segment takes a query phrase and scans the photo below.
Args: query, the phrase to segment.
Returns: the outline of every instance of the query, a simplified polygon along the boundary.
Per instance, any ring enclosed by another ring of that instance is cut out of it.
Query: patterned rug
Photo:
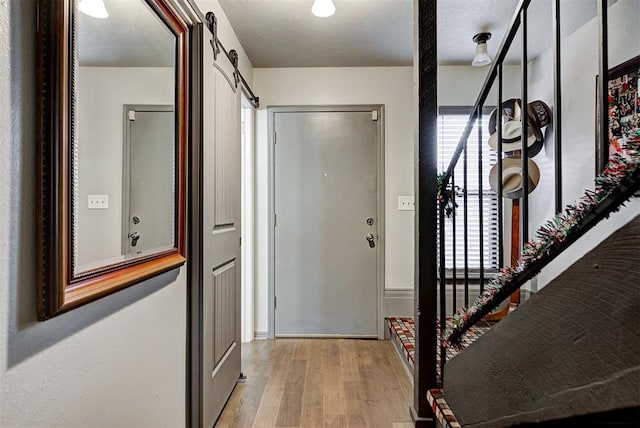
[[[414,365],[415,341],[415,325],[412,317],[389,317],[385,320],[390,331],[391,339],[395,341],[404,357],[410,368],[413,369]],[[464,336],[462,344],[463,348],[467,347],[485,333],[494,324],[485,321],[481,321],[471,328],[468,333]],[[441,339],[438,334],[437,377],[439,383],[441,379],[440,368],[440,355],[439,351]],[[461,351],[448,347],[446,355],[447,362],[457,355]],[[447,319],[447,327],[450,328],[451,319]],[[438,329],[440,328],[438,319]]]

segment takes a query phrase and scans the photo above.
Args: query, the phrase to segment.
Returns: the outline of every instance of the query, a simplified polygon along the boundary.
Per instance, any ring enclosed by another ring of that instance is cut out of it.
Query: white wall
[[[36,92],[35,0],[0,1],[0,427],[62,426],[66,427],[183,426],[185,418],[186,284],[184,268],[163,275],[43,323],[36,322],[36,276],[38,261],[36,254],[36,167],[37,127],[36,104],[39,96]]]
[[[595,78],[598,73],[598,28],[597,19],[593,19],[562,40],[562,158],[563,204],[574,202],[585,190],[594,188],[595,164],[595,101],[596,97]],[[609,7],[609,62],[610,68],[640,54],[639,44],[640,36],[640,3],[636,0],[620,0]],[[538,289],[544,286],[612,232],[640,213],[640,200],[636,198],[620,211],[601,223],[568,250],[557,260],[540,273],[537,282]],[[541,179],[537,189],[530,196],[530,217],[533,230],[546,219],[554,216],[554,201],[551,196],[554,192],[554,155],[553,128],[549,127],[550,132],[545,142],[545,147],[535,159],[541,171]],[[530,97],[546,100],[553,109],[553,84],[552,53],[549,49],[530,63]],[[567,8],[560,10],[564,13],[571,13]]]
[[[438,106],[473,106],[479,94],[490,67],[454,66],[438,66]],[[520,66],[507,66],[504,67],[503,76],[503,99],[518,97],[521,91],[520,84]],[[497,100],[497,93],[494,87],[487,98],[485,105],[495,105]]]
[[[93,267],[103,265],[105,261],[115,262],[122,258],[122,197],[123,135],[123,104],[151,104],[174,105],[174,68],[84,67],[80,67],[78,83],[79,90],[78,99],[78,142],[79,150],[78,197],[78,217],[77,221],[78,233],[77,262],[79,266],[89,265]],[[89,210],[87,204],[87,195],[109,195],[109,208],[105,210]]]
[[[385,290],[413,290],[414,276],[414,212],[397,211],[397,196],[414,194],[414,177],[413,173],[415,116],[414,112],[413,67],[326,68],[288,68],[254,69],[255,90],[261,101],[261,108],[258,112],[256,128],[256,173],[257,191],[256,206],[257,210],[256,241],[256,330],[258,334],[268,331],[267,319],[268,265],[267,224],[268,220],[267,183],[268,141],[266,107],[284,105],[340,104],[385,104],[385,110],[385,277]],[[467,66],[439,67],[438,97],[440,105],[473,105],[486,76],[487,69],[480,69]],[[517,84],[509,83],[505,85],[505,94],[516,94]]]

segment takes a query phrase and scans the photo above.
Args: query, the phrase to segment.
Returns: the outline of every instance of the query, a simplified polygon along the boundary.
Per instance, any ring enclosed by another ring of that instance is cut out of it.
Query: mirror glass
[[[176,85],[176,37],[144,0],[80,0],[75,5],[73,98],[74,110],[71,169],[72,175],[71,235],[73,276],[77,277],[123,261],[143,257],[176,247],[176,120],[175,115]]]

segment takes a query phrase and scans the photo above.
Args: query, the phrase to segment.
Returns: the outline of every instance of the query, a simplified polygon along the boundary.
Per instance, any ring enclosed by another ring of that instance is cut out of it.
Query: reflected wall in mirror
[[[186,140],[187,101],[185,66],[190,58],[186,47],[188,20],[167,0],[39,0],[40,69],[42,85],[41,164],[40,250],[42,255],[39,301],[39,319],[45,319],[176,267],[184,263]]]
[[[175,61],[176,37],[143,0],[103,0],[108,18],[97,18],[81,11],[77,16],[78,24],[76,42],[78,57],[76,86],[77,116],[76,128],[78,137],[74,142],[74,157],[78,160],[73,183],[74,229],[77,239],[73,243],[73,265],[75,274],[174,247],[174,179],[173,148],[175,144],[175,121],[173,114],[175,91]],[[138,109],[130,107],[123,116],[123,107],[137,105]],[[157,103],[159,108],[150,108]]]

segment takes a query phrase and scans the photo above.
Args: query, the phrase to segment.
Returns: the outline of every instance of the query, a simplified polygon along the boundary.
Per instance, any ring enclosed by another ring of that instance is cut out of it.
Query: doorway
[[[124,105],[123,183],[122,218],[122,254],[128,259],[163,250],[174,247],[175,215],[174,208],[175,182],[175,147],[174,114],[172,105]]]
[[[383,105],[367,105],[363,106],[281,107],[268,108],[272,156],[272,213],[270,300],[270,337],[355,337],[382,338],[381,308],[384,272],[384,224]]]

